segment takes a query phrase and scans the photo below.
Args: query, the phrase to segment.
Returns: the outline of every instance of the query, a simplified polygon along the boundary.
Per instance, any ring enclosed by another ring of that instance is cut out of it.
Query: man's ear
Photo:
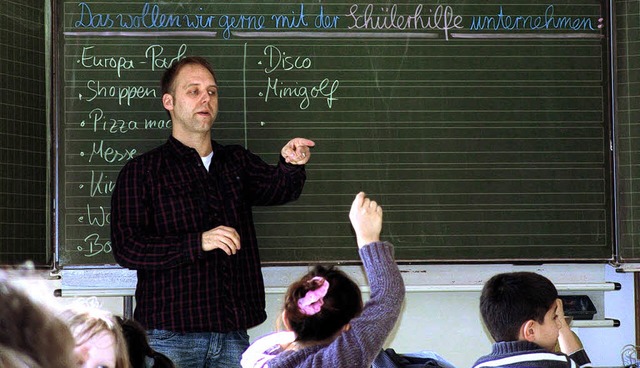
[[[534,342],[536,341],[537,333],[536,335],[537,329],[537,322],[533,320],[528,320],[522,325],[520,333],[521,337],[521,339],[523,339],[530,342]]]
[[[163,105],[166,110],[171,111],[173,110],[173,97],[171,94],[167,93],[163,95],[162,100]]]

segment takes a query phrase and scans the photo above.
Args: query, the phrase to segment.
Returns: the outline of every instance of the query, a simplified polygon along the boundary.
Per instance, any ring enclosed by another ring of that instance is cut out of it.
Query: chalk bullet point
[[[260,124],[261,126],[265,126],[265,122],[261,121]]]

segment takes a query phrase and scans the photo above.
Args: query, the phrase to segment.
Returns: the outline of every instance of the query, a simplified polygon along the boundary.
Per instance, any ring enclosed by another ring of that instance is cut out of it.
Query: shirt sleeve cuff
[[[585,350],[583,349],[579,349],[568,356],[579,366],[582,366],[591,362]]]
[[[186,243],[184,254],[185,262],[192,263],[199,259],[202,259],[204,256],[204,252],[202,249],[202,233],[198,233],[194,234],[186,234],[185,245]]]
[[[304,170],[304,165],[294,165],[286,162],[283,156],[279,154],[279,167],[285,172],[292,172]]]

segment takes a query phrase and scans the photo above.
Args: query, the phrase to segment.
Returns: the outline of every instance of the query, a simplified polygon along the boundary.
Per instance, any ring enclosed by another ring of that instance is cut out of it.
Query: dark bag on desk
[[[396,353],[393,349],[389,348],[381,351],[375,359],[372,365],[372,368],[443,368],[438,362],[438,361],[431,358],[423,358],[404,356]]]

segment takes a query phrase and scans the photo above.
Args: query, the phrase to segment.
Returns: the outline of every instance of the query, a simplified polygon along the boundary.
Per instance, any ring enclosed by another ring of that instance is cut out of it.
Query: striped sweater
[[[472,368],[520,368],[524,367],[533,368],[582,368],[591,367],[591,363],[589,358],[583,349],[577,351],[568,356],[562,353],[556,353],[550,352],[533,343],[526,341],[512,341],[508,342],[499,342],[494,344],[491,354],[479,358]]]

